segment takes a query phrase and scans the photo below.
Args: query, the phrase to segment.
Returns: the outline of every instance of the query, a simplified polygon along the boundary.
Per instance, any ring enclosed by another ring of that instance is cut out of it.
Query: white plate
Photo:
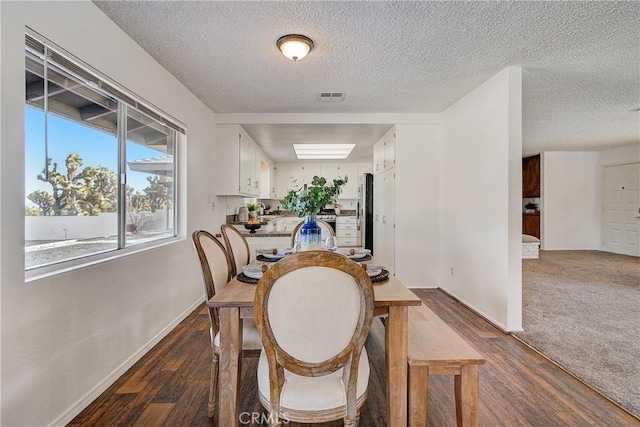
[[[338,250],[338,254],[339,253],[351,259],[355,260],[363,258],[370,254],[370,250],[369,249],[365,249],[359,248],[360,249],[355,249],[355,252],[352,256],[350,253],[350,249],[346,249],[342,248]]]
[[[367,271],[366,271],[369,277],[371,277],[379,275],[381,272],[382,274],[382,269],[383,268],[379,267],[375,269],[371,269],[367,268]]]
[[[242,267],[243,272],[245,276],[256,279],[260,279],[261,278],[263,274],[262,269],[262,265],[250,264],[251,265],[246,265]]]
[[[250,278],[256,279],[260,279],[262,277],[263,273],[261,272],[252,272],[246,271],[245,270],[244,275]]]
[[[273,255],[275,254],[269,253],[262,253],[261,255],[269,259],[280,259],[284,257],[286,255],[284,254],[280,254],[280,253]]]
[[[366,266],[366,270],[367,274],[371,277],[379,275],[382,271],[384,267],[378,265],[368,264]]]

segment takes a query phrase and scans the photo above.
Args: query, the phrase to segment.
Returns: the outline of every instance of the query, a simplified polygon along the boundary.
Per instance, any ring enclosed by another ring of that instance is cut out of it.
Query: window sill
[[[110,251],[98,254],[89,255],[85,257],[55,263],[38,267],[25,271],[25,283],[33,282],[50,277],[71,272],[107,262],[130,256],[135,254],[152,250],[184,241],[185,237],[181,236],[178,236],[141,244],[118,250]]]

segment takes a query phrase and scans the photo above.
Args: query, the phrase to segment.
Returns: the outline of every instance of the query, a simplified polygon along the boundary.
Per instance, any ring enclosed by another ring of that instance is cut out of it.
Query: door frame
[[[640,160],[632,161],[617,162],[611,163],[601,164],[599,173],[600,183],[600,211],[600,225],[601,229],[600,250],[604,252],[609,252],[605,250],[605,232],[606,228],[605,223],[605,199],[606,195],[605,178],[605,168],[610,167],[614,167],[630,165],[636,164],[640,165]],[[608,253],[614,253],[613,251]],[[640,241],[639,246],[640,248]]]

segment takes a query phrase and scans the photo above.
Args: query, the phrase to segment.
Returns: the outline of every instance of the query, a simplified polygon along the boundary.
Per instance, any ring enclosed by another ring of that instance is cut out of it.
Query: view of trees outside
[[[58,171],[58,163],[54,163],[50,157],[48,160],[47,169],[37,176],[38,180],[49,183],[53,191],[37,190],[27,195],[27,199],[34,203],[38,209],[28,208],[26,214],[31,216],[64,215],[96,215],[102,212],[117,212],[117,177],[115,172],[104,166],[93,167],[89,166],[82,168],[84,162],[78,153],[72,152],[66,158],[65,164],[66,172]]]
[[[37,175],[38,180],[49,183],[52,188],[51,193],[44,190],[36,190],[27,195],[27,199],[36,206],[26,206],[25,215],[30,216],[79,215],[86,216],[97,215],[103,212],[118,212],[117,174],[105,166],[89,166],[82,168],[84,162],[78,153],[72,152],[67,157],[65,162],[66,172],[58,171],[58,165],[48,158],[48,169]],[[166,177],[154,175],[147,177],[148,185],[140,192],[127,185],[127,206],[126,212],[133,217],[140,216],[144,213],[152,213],[159,209],[170,209],[172,205],[172,188],[170,180]],[[133,223],[140,218],[131,218]],[[139,228],[141,223],[136,223]]]
[[[44,126],[44,112],[29,106],[25,106],[25,263],[27,268],[118,248],[118,184],[117,169],[118,145],[115,135],[53,114],[48,115],[48,126]],[[163,146],[149,146],[137,141],[126,141],[127,176],[126,195],[126,246],[173,235],[173,193],[172,166],[161,172],[132,170],[130,165],[139,162],[155,162],[166,158],[168,138]],[[48,129],[48,145],[45,150],[44,133]]]

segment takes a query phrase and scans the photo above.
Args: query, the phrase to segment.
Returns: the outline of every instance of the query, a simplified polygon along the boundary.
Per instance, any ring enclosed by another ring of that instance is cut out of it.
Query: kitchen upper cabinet
[[[358,164],[338,163],[329,163],[327,164],[322,164],[321,171],[321,176],[327,179],[328,183],[339,177],[341,178],[348,177],[347,184],[342,189],[342,191],[338,198],[342,200],[347,199],[357,199],[358,195]]]
[[[329,181],[339,177],[344,177],[342,176],[339,164],[334,163],[321,164],[321,172],[320,176],[324,177]]]
[[[275,185],[275,179],[273,176],[273,162],[259,147],[256,152],[256,176],[255,176],[257,188],[259,189],[257,198],[270,199],[272,194],[272,189]]]
[[[240,155],[240,193],[253,196],[260,194],[256,177],[256,148],[255,144],[244,130],[241,127],[239,133]]]
[[[522,158],[522,198],[531,198],[540,197],[540,155],[533,156]]]
[[[341,193],[338,198],[343,200],[346,199],[358,199],[359,179],[359,170],[357,164],[340,164],[339,167],[339,176],[343,178],[348,176],[348,180],[346,184],[343,188]]]
[[[248,134],[238,125],[218,125],[217,135],[218,139],[217,180],[218,195],[235,195],[255,197],[261,197],[261,162],[271,163],[270,159],[266,157]]]
[[[314,176],[322,176],[322,164],[304,164],[300,167],[300,171],[299,175],[302,179],[302,184],[312,185],[311,184]]]
[[[396,134],[396,130],[394,125],[373,147],[373,156],[374,174],[378,174],[393,168],[395,167],[395,156]]]
[[[276,165],[276,192],[274,197],[281,200],[289,191],[298,188],[301,183],[301,177],[297,176],[300,170],[296,164],[286,163],[280,163]]]
[[[277,199],[278,197],[278,183],[277,168],[276,164],[272,161],[271,163],[270,172],[270,191],[269,198],[272,199]]]
[[[345,163],[280,163],[276,164],[275,191],[273,198],[283,198],[290,190],[300,188],[305,184],[310,185],[315,175],[326,178],[329,183],[335,178],[348,176],[348,182],[343,188],[339,198],[340,200],[351,199],[357,199],[360,183],[360,175],[366,172],[370,172],[371,168],[369,164]]]
[[[384,151],[385,147],[384,145],[384,141],[380,140],[375,144],[373,146],[373,158],[374,174],[378,174],[384,171]]]

